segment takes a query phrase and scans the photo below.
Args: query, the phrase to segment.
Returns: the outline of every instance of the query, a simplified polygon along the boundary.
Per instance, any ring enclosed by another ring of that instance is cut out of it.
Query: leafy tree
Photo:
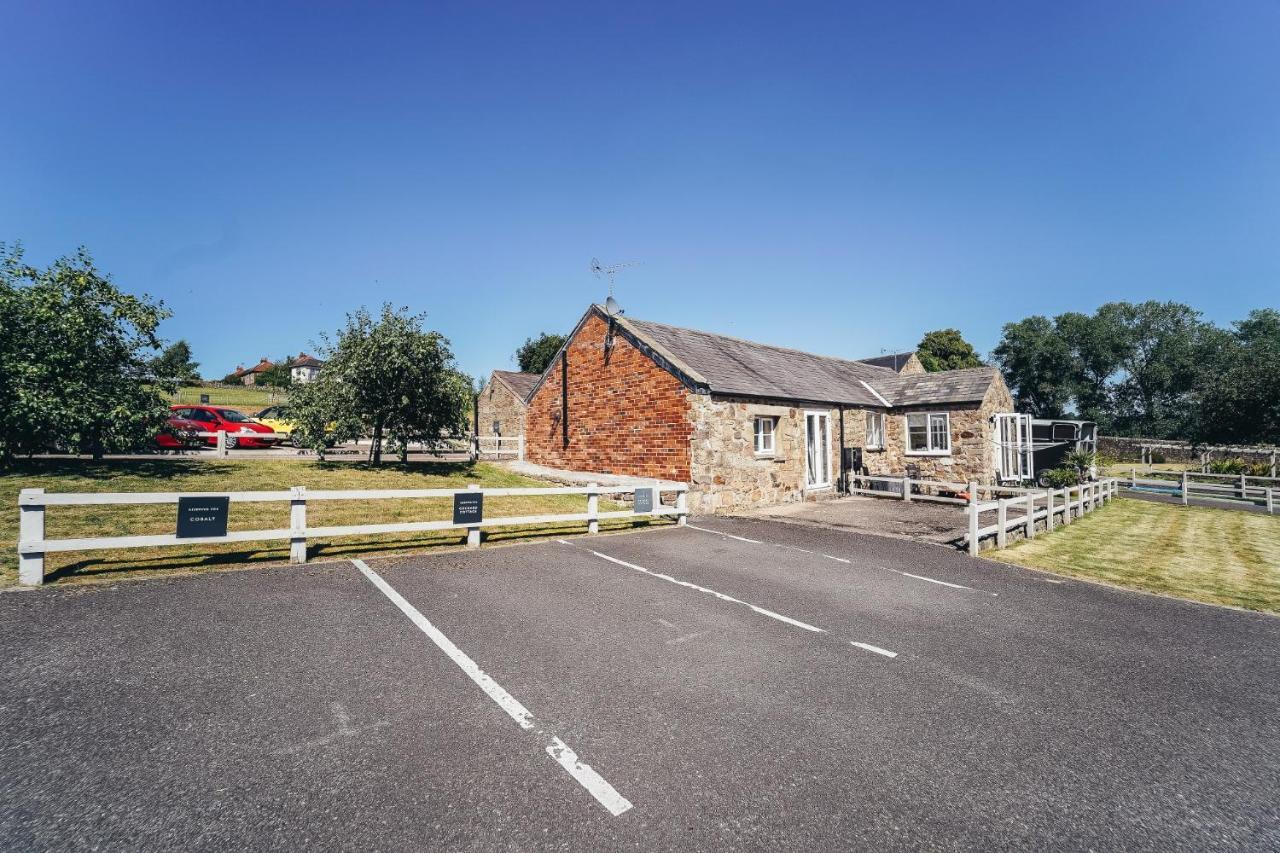
[[[152,377],[151,358],[160,345],[155,328],[169,314],[161,303],[122,292],[96,268],[83,247],[72,257],[59,258],[44,270],[25,264],[20,247],[9,249],[0,243],[0,461],[8,461],[15,455],[58,450],[102,456],[106,452],[134,450],[147,445],[168,416],[168,397],[176,386]]]
[[[521,371],[540,374],[544,372],[555,356],[567,340],[567,336],[543,332],[536,338],[528,338],[522,346],[515,352],[515,357]]]
[[[983,362],[975,349],[962,336],[959,330],[949,328],[929,332],[924,335],[917,348],[917,355],[926,371],[933,372],[978,367],[982,366]]]
[[[1124,377],[1117,384],[1116,425],[1123,433],[1160,438],[1171,438],[1191,432],[1192,392],[1199,378],[1202,359],[1221,340],[1213,327],[1199,319],[1199,313],[1180,303],[1149,301],[1140,304],[1114,303],[1118,321],[1128,339],[1119,365]]]
[[[192,384],[199,381],[198,364],[192,360],[191,348],[185,340],[180,339],[164,349],[160,355],[152,359],[150,363],[153,374],[158,378],[185,384]]]
[[[327,366],[315,382],[298,385],[290,400],[289,413],[300,431],[301,443],[322,450],[326,435],[340,441],[371,435],[370,462],[380,465],[384,440],[405,456],[409,442],[431,443],[465,431],[471,396],[471,380],[455,368],[448,340],[437,332],[423,330],[424,315],[413,315],[386,303],[376,318],[364,307],[347,316],[346,326],[337,333],[336,342],[323,335],[320,348]]]
[[[255,380],[255,384],[279,388],[289,388],[292,384],[291,357],[286,356],[273,362],[271,367],[258,374]]]
[[[242,378],[234,371],[223,377],[222,382],[226,384],[239,384],[242,382]]]
[[[1280,369],[1280,310],[1260,309],[1251,312],[1246,320],[1234,323],[1234,333],[1219,341],[1205,360],[1205,365],[1197,381],[1195,426],[1190,437],[1206,443],[1224,442],[1280,444]]]
[[[1071,384],[1076,412],[1081,418],[1096,421],[1105,433],[1114,429],[1115,397],[1112,386],[1112,379],[1128,354],[1131,344],[1131,337],[1123,321],[1121,303],[1104,304],[1094,315],[1071,312],[1060,315],[1054,321],[1056,331],[1068,349],[1071,366]]]
[[[1040,418],[1062,417],[1072,397],[1072,370],[1070,350],[1052,322],[1046,317],[1037,315],[1003,327],[1002,338],[993,354],[1014,396],[1017,409]]]

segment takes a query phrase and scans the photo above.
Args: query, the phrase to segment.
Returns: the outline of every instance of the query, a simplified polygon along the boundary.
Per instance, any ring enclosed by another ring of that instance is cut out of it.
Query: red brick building
[[[526,459],[557,468],[690,482],[690,509],[699,513],[832,495],[850,450],[856,450],[861,470],[869,474],[904,474],[949,481],[993,483],[1009,463],[999,440],[1001,417],[1013,417],[1012,399],[998,371],[988,367],[926,374],[913,356],[894,356],[858,361],[833,358],[620,316],[609,317],[601,306],[592,306],[582,317],[559,354],[529,392],[525,421]]]

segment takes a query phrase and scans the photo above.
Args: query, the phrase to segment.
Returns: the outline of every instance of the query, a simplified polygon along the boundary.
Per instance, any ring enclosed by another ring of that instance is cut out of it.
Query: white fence
[[[522,462],[525,458],[525,436],[521,434],[516,436],[475,436],[475,451],[477,455],[512,455]]]
[[[1058,524],[1067,524],[1113,499],[1118,493],[1118,480],[1110,478],[1057,490],[915,479],[903,476],[857,476],[852,478],[850,491],[856,494],[896,498],[905,501],[926,501],[966,506],[968,525],[964,541],[971,555],[977,555],[982,538],[994,538],[997,549],[1006,547],[1010,532],[1021,529],[1027,538],[1034,538],[1036,522],[1043,522],[1046,531]],[[996,524],[980,525],[980,514],[995,511],[997,516]],[[868,488],[864,484],[881,483],[881,488]],[[994,499],[983,502],[980,498],[984,493]],[[1009,509],[1015,509],[1015,514],[1010,516]],[[912,492],[914,486],[923,491]]]
[[[467,545],[479,548],[482,527],[535,525],[562,522],[586,522],[589,533],[598,533],[600,520],[674,515],[679,526],[686,524],[688,484],[638,483],[629,484],[545,487],[483,488],[473,484],[466,489],[312,490],[300,486],[278,491],[211,493],[47,493],[42,489],[23,489],[19,496],[20,526],[18,547],[20,584],[42,585],[46,553],[253,541],[290,540],[290,561],[305,564],[307,539],[457,529],[467,529]],[[55,506],[177,504],[181,498],[225,498],[234,503],[290,502],[290,527],[284,528],[225,532],[218,536],[184,537],[171,534],[85,538],[45,539],[46,508]],[[458,495],[479,495],[493,497],[567,495],[586,496],[586,512],[519,516],[495,516],[462,523],[449,520],[438,520],[313,527],[307,525],[307,502],[321,501],[452,498]],[[653,490],[651,511],[640,513],[630,510],[599,512],[600,495],[631,494],[647,489]],[[675,494],[675,506],[664,505],[660,498],[663,492]]]
[[[1280,489],[1280,478],[1263,476],[1201,473],[1188,471],[1173,473],[1164,478],[1154,476],[1139,477],[1135,466],[1128,477],[1128,488],[1136,490],[1161,491],[1172,496],[1180,497],[1183,505],[1189,505],[1191,499],[1237,505],[1243,502],[1263,508],[1269,514],[1274,514]]]

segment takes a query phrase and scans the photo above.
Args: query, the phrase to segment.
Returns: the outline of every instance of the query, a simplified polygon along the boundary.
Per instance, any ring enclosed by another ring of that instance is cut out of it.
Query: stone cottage
[[[514,437],[524,434],[526,404],[525,399],[539,379],[539,374],[496,370],[491,375],[488,384],[479,394],[476,401],[476,435],[483,437]]]
[[[703,513],[832,496],[847,465],[868,474],[901,475],[909,470],[921,478],[991,483],[997,480],[1000,462],[995,415],[1013,412],[1012,398],[997,370],[986,367],[927,374],[907,357],[885,366],[877,359],[855,362],[620,316],[609,317],[601,305],[589,308],[554,361],[536,381],[526,400],[526,459],[560,468],[690,482],[690,510]]]

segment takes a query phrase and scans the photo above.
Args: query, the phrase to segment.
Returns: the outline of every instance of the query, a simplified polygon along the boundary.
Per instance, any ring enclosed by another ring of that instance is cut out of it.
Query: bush
[[[1152,451],[1150,458],[1152,464],[1164,464],[1166,461],[1166,457],[1164,453],[1159,451]]]
[[[1043,472],[1041,478],[1049,488],[1058,489],[1081,484],[1082,479],[1079,471],[1073,467],[1061,467]]]
[[[1208,473],[1231,475],[1237,475],[1242,473],[1246,473],[1246,463],[1241,458],[1228,458],[1224,459],[1211,460],[1208,466]]]

